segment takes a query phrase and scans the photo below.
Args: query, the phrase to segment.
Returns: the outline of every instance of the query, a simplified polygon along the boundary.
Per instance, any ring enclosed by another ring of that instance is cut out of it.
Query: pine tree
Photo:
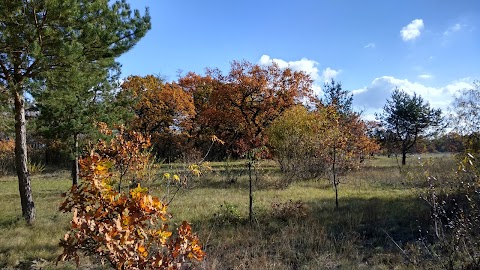
[[[4,95],[13,100],[15,112],[15,158],[23,216],[30,225],[35,219],[35,211],[27,163],[26,122],[25,117],[25,94],[29,93],[31,82],[45,82],[48,72],[57,68],[68,68],[77,63],[93,63],[117,57],[131,48],[144,36],[151,26],[147,9],[143,17],[137,9],[133,14],[130,7],[125,0],[119,1],[109,4],[109,0],[0,0],[0,86],[6,89]]]
[[[45,88],[34,94],[37,107],[40,113],[36,123],[37,131],[47,139],[60,140],[68,148],[72,161],[72,185],[78,185],[79,173],[78,161],[80,145],[97,134],[96,122],[103,122],[113,125],[118,119],[115,108],[114,93],[118,79],[118,67],[113,61],[107,61],[101,65],[97,63],[89,63],[75,64],[68,68],[62,68],[49,72],[46,83]]]
[[[415,144],[421,135],[426,135],[435,128],[440,127],[442,120],[440,109],[431,108],[428,102],[425,102],[421,96],[415,94],[412,96],[408,95],[404,90],[395,89],[390,98],[385,105],[382,113],[377,115],[377,119],[381,122],[386,131],[392,136],[392,142],[397,143],[402,155],[402,165],[406,165],[406,156],[408,152]]]

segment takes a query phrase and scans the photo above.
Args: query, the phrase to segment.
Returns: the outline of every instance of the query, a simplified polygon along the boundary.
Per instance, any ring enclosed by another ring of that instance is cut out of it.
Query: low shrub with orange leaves
[[[201,261],[205,256],[198,238],[192,232],[189,223],[185,222],[173,234],[168,228],[167,222],[170,217],[167,211],[167,205],[158,198],[149,194],[149,190],[139,185],[135,188],[124,190],[117,188],[119,174],[116,169],[130,166],[120,166],[119,162],[132,162],[132,156],[139,154],[149,143],[144,143],[141,147],[124,138],[133,137],[122,130],[109,144],[101,140],[88,155],[80,160],[81,175],[82,181],[78,186],[72,186],[60,208],[63,212],[73,212],[70,231],[66,233],[60,244],[64,252],[59,256],[59,260],[75,260],[79,264],[80,254],[97,258],[103,263],[107,263],[118,269],[182,269],[192,261]],[[140,134],[135,134],[134,138],[144,142]],[[128,152],[129,158],[123,158],[116,155],[126,155]],[[122,147],[127,148],[118,151]]]

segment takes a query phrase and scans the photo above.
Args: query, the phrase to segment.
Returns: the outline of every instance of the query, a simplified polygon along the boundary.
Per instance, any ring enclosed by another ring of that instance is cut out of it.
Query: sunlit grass
[[[2,210],[0,216],[0,259],[0,267],[9,267],[35,261],[39,263],[45,261],[54,261],[59,254],[58,240],[63,236],[68,223],[69,215],[62,214],[58,211],[58,207],[61,200],[61,193],[67,191],[71,184],[68,178],[68,174],[45,174],[32,177],[32,183],[33,195],[35,203],[37,220],[32,227],[28,226],[21,217],[21,212],[20,199],[18,193],[18,184],[15,178],[2,178],[0,181],[0,205],[2,205]]]

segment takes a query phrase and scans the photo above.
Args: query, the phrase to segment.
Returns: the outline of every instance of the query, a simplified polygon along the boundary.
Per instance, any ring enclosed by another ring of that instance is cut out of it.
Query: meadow
[[[212,171],[192,180],[186,188],[178,190],[168,209],[172,215],[171,228],[185,220],[189,221],[201,240],[208,257],[196,266],[201,269],[419,269],[437,268],[435,260],[418,255],[418,240],[425,236],[430,227],[430,209],[427,203],[421,198],[428,186],[426,180],[426,173],[437,175],[439,179],[451,177],[457,167],[451,155],[423,155],[409,157],[407,166],[401,168],[395,158],[377,157],[365,161],[362,167],[341,177],[339,191],[339,208],[335,207],[335,195],[328,179],[302,180],[286,185],[274,161],[263,161],[258,163],[254,194],[254,219],[251,224],[248,219],[248,176],[244,161],[211,163]],[[16,176],[0,177],[0,269],[76,269],[73,263],[55,263],[61,252],[58,243],[68,229],[70,215],[58,212],[62,193],[68,190],[71,185],[68,171],[48,169],[45,172],[32,176],[33,194],[37,210],[37,220],[31,228],[22,219]],[[182,164],[162,165],[153,181],[149,183],[151,192],[159,196],[165,195],[167,191],[160,177],[164,172],[182,172]],[[80,269],[109,269],[85,257],[81,262]]]

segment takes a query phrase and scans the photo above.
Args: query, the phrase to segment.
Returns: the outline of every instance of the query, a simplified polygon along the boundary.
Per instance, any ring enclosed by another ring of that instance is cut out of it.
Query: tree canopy
[[[182,149],[181,145],[186,143],[188,133],[192,126],[192,120],[195,114],[193,98],[176,83],[164,83],[158,76],[148,75],[144,77],[136,76],[131,76],[126,79],[122,85],[119,97],[122,100],[133,100],[132,104],[128,109],[135,115],[129,124],[131,129],[135,130],[152,137],[152,143],[155,151],[158,157],[164,158],[172,160],[178,157]]]
[[[402,165],[406,165],[406,154],[415,144],[419,136],[426,135],[435,127],[439,126],[441,123],[441,110],[432,108],[430,107],[429,103],[424,101],[422,97],[416,94],[412,96],[408,95],[405,91],[395,89],[390,98],[384,107],[382,113],[377,115],[377,119],[381,122],[384,129],[392,134],[392,140],[399,143],[399,149],[402,154]]]
[[[208,138],[212,135],[216,135],[221,139],[229,144],[224,146],[229,153],[239,156],[245,154],[250,150],[264,145],[267,139],[264,132],[271,122],[289,108],[302,102],[303,98],[312,97],[312,81],[308,75],[302,72],[294,71],[289,68],[283,69],[275,64],[267,66],[259,65],[244,61],[233,61],[229,73],[225,74],[216,69],[208,69],[206,76],[201,76],[191,73],[180,79],[180,83],[194,98],[196,114],[192,125],[192,135],[199,137],[203,136]],[[208,132],[212,133],[205,136],[201,132]]]

